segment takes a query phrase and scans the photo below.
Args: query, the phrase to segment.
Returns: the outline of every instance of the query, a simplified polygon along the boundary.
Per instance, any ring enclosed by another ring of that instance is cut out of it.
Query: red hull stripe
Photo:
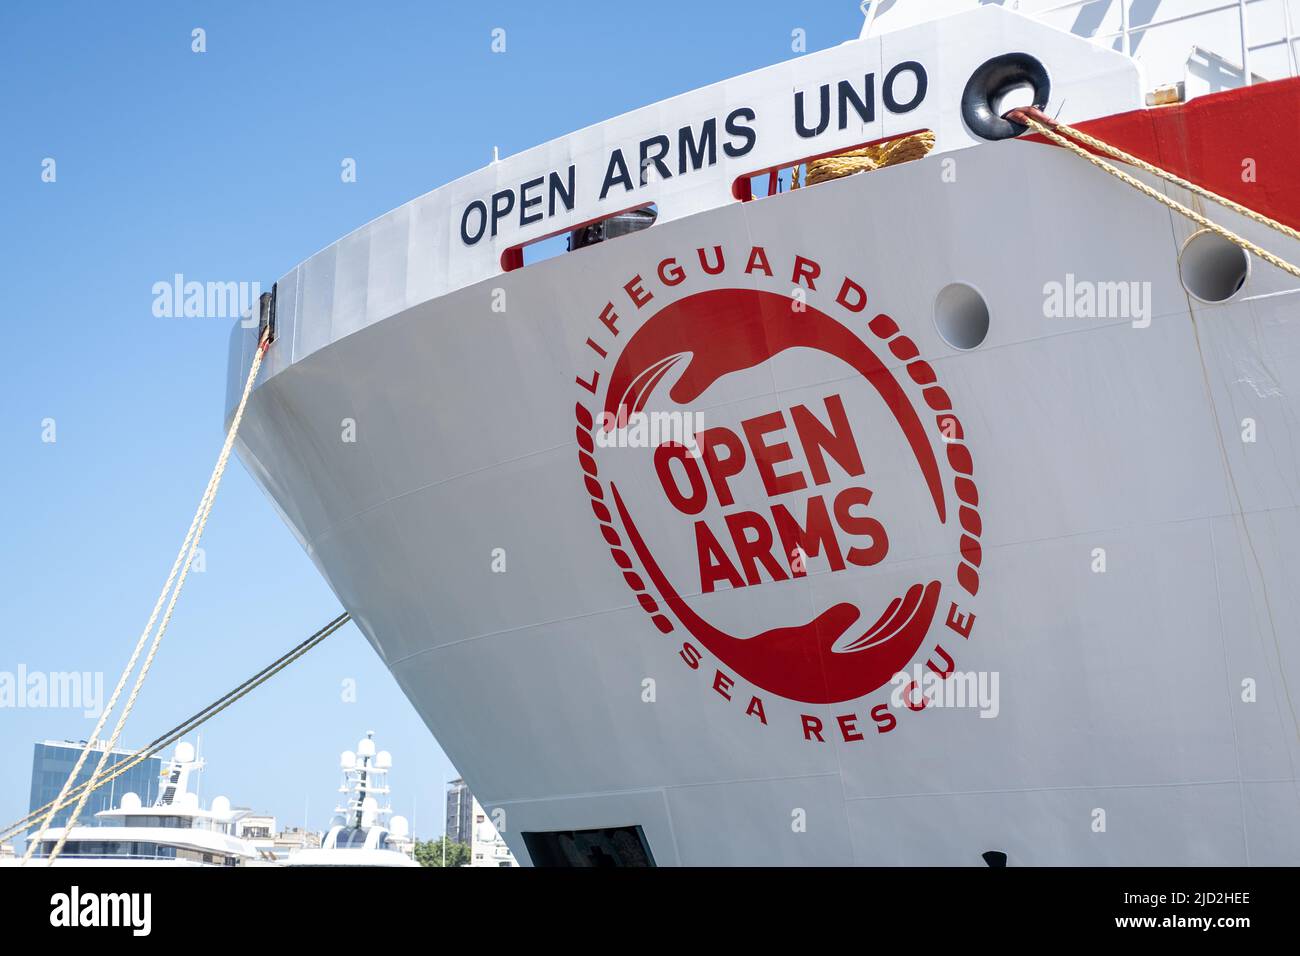
[[[1138,110],[1070,125],[1212,191],[1295,228],[1300,228],[1300,178],[1293,173],[1300,154],[1300,126],[1294,118],[1300,114],[1300,78],[1291,78],[1200,97],[1181,105]],[[1053,145],[1037,134],[1024,138]]]

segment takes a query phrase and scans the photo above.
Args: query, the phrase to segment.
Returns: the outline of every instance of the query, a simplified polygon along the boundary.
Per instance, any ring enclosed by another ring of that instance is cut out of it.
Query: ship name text
[[[679,128],[652,130],[635,144],[618,145],[605,154],[602,165],[583,172],[576,163],[545,170],[468,202],[457,217],[460,241],[469,248],[508,230],[521,230],[558,216],[573,213],[581,197],[589,196],[616,211],[638,207],[637,194],[651,183],[686,176],[717,165],[721,158],[736,160],[751,155],[760,144],[760,109],[754,105],[743,105]],[[926,68],[918,61],[904,61],[892,67],[879,81],[874,71],[820,84],[815,90],[796,89],[789,102],[788,123],[806,155],[818,155],[817,139],[844,141],[846,131],[861,129],[885,112],[896,115],[912,112],[926,99],[929,84]],[[579,223],[568,223],[563,228],[575,228]]]

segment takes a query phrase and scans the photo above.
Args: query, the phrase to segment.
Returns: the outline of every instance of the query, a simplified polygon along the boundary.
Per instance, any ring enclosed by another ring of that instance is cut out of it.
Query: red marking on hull
[[[1183,105],[1145,109],[1072,124],[1076,128],[1192,182],[1290,226],[1300,229],[1300,178],[1291,174],[1300,142],[1300,125],[1294,120],[1300,111],[1300,78],[1291,78],[1199,97]],[[1255,160],[1255,182],[1243,181],[1243,160]],[[1049,140],[1036,134],[1024,138],[1052,145]]]
[[[818,350],[839,358],[854,369],[875,388],[896,419],[919,464],[941,522],[946,521],[946,504],[937,463],[921,422],[898,382],[875,354],[852,331],[810,305],[794,313],[789,297],[752,289],[716,289],[696,294],[665,307],[632,336],[610,375],[604,411],[615,419],[622,407],[640,411],[665,372],[687,354],[691,358],[668,395],[679,404],[691,404],[717,380],[734,371],[755,367],[784,351],[801,347]],[[642,387],[652,377],[651,387]]]
[[[739,638],[716,628],[694,611],[680,596],[646,546],[614,483],[609,488],[630,544],[664,600],[686,629],[723,663],[742,674],[759,687],[789,699],[812,704],[835,703],[860,697],[881,687],[911,660],[927,633],[935,613],[940,590],[939,582],[913,585],[902,599],[895,598],[877,622],[850,646],[854,649],[846,654],[832,649],[861,616],[857,607],[847,603],[835,604],[806,624],[769,630],[747,638]]]

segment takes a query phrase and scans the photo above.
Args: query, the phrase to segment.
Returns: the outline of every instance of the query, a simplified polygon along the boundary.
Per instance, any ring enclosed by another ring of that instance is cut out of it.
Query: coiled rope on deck
[[[142,632],[105,708],[54,803],[62,805],[119,699],[129,676],[134,671],[165,602],[166,609],[146,653],[142,665],[111,735],[49,859],[48,866],[53,864],[80,816],[90,792],[94,790],[111,750],[116,746],[123,727],[133,708],[170,622],[176,602],[189,574],[195,554],[228,462],[242,418],[270,341],[269,327],[261,337],[238,405],[217,461],[186,535],[146,625]],[[23,858],[26,864],[48,829],[54,813],[52,808],[43,819],[35,839],[29,842]]]
[[[80,797],[99,789],[208,721],[317,646],[351,620],[351,614],[344,612],[273,662],[154,740],[144,747],[111,766],[97,779],[80,785],[67,794],[37,809],[0,831],[0,843],[5,842],[24,830],[43,814],[51,816]]]
[[[805,184],[809,186],[861,172],[870,171],[920,159],[927,155],[935,147],[935,133],[925,130],[884,142],[871,145],[839,154],[808,161]]]
[[[1233,211],[1251,220],[1300,241],[1300,232],[1286,225],[1213,192],[1067,125],[1056,122],[1036,108],[1030,107],[1009,111],[1005,118],[1029,127],[1037,133],[1083,158],[1093,165],[1195,223],[1300,280],[1300,268],[1268,251],[1155,189],[1084,148],[1084,144]]]

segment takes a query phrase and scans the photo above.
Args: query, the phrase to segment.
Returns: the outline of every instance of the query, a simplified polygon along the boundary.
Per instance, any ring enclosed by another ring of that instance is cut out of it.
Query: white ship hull
[[[505,811],[503,835],[521,863],[531,860],[522,833],[639,826],[656,864],[980,864],[984,851],[1004,851],[1012,865],[1300,864],[1297,619],[1300,615],[1300,322],[1292,280],[1257,260],[1245,287],[1224,305],[1197,303],[1180,283],[1179,252],[1192,227],[1055,146],[1009,139],[947,155],[661,222],[645,231],[412,302],[308,352],[300,346],[312,312],[299,298],[285,356],[253,394],[239,452],[486,809]],[[673,460],[678,506],[647,448],[584,447],[600,429],[583,418],[617,405],[624,391],[656,411],[688,411],[740,438],[744,469]],[[757,514],[779,537],[778,504],[802,523],[819,495],[832,520],[801,568],[743,555],[726,516]],[[988,338],[968,352],[951,347],[935,327],[935,296],[955,281],[977,288],[989,306]],[[1149,308],[1121,316],[1050,312],[1045,283],[1134,282]],[[979,706],[899,706],[898,670],[973,681]],[[1300,247],[1227,213],[1225,224],[1295,260]],[[897,597],[906,620],[868,632]],[[829,429],[846,420],[853,440],[834,444],[808,417]],[[701,560],[701,520],[724,555]],[[685,272],[676,285],[658,275],[670,258]],[[387,268],[374,245],[368,275]]]

